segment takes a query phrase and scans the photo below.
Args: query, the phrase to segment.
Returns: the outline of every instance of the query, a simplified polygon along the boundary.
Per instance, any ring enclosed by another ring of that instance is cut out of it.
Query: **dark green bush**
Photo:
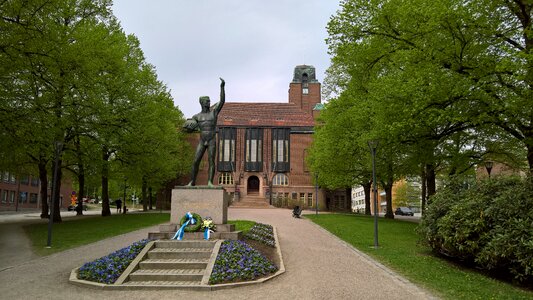
[[[432,198],[427,210],[422,219],[418,230],[424,240],[434,251],[460,260],[469,264],[474,264],[479,268],[491,271],[508,272],[516,280],[520,282],[532,281],[533,277],[533,185],[531,181],[512,177],[495,178],[481,181],[469,187],[454,182],[442,189]]]

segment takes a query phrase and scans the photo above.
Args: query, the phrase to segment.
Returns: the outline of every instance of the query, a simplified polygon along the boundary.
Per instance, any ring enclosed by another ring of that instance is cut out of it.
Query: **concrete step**
[[[133,281],[196,281],[200,282],[202,280],[205,269],[140,269],[130,274],[130,280]]]
[[[212,249],[204,248],[155,248],[148,252],[148,258],[151,259],[192,259],[209,258],[211,255]]]
[[[123,285],[137,287],[152,287],[150,288],[169,286],[167,287],[176,286],[199,286],[201,285],[201,281],[161,281],[157,280],[159,281],[130,281],[123,283]]]
[[[156,241],[156,248],[204,248],[213,249],[213,246],[214,248],[216,242],[212,241],[194,240],[186,240],[181,241],[173,240],[158,240],[160,241]]]
[[[140,262],[139,267],[141,269],[205,269],[209,261],[208,257],[201,259],[147,259]]]

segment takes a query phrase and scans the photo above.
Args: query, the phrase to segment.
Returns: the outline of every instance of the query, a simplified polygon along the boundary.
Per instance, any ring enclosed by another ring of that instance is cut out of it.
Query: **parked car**
[[[75,211],[76,209],[76,205],[69,205],[67,209],[69,211]],[[88,207],[86,205],[82,205],[82,209],[85,211],[87,211]]]
[[[398,207],[395,211],[395,215],[410,216],[414,216],[414,213],[410,208],[406,207]]]

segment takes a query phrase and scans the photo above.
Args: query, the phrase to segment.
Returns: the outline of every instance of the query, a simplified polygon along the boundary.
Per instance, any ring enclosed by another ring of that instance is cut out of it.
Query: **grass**
[[[227,223],[230,224],[234,224],[235,226],[235,230],[238,231],[242,231],[243,236],[244,235],[249,232],[252,227],[256,224],[256,222],[247,220],[228,220]]]
[[[378,231],[379,249],[374,249],[373,217],[357,215],[331,214],[324,214],[320,215],[305,215],[311,220],[358,249],[407,278],[414,283],[427,289],[436,295],[445,299],[533,299],[533,291],[528,291],[504,282],[496,280],[474,271],[458,266],[438,257],[434,256],[428,247],[419,244],[419,237],[415,231],[417,224],[410,222],[380,218]]]
[[[85,217],[67,220],[57,224],[53,224],[52,233],[52,248],[46,248],[48,233],[48,223],[31,224],[24,227],[26,233],[32,242],[33,249],[35,253],[42,256],[51,254],[95,242],[107,238],[137,230],[143,228],[163,223],[168,222],[170,218],[170,214],[166,213],[132,213],[128,214],[119,214],[106,217],[96,216]]]

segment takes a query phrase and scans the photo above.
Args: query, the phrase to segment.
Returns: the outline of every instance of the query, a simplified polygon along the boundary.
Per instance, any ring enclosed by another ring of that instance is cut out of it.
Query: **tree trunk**
[[[394,216],[392,208],[392,189],[393,181],[390,179],[389,178],[386,184],[384,184],[384,188],[386,195],[386,209],[385,218],[394,219]]]
[[[147,211],[148,210],[147,199],[147,182],[145,178],[143,178],[142,185],[142,197],[143,207],[143,211]]]
[[[153,208],[153,204],[152,191],[152,187],[149,187],[148,189],[149,205],[149,210],[152,210]]]
[[[427,198],[426,195],[426,175],[425,168],[423,165],[421,168],[421,214],[423,215],[425,211]]]
[[[370,181],[369,181],[362,184],[364,190],[365,198],[365,215],[371,215],[371,199],[370,194],[372,182]]]
[[[389,163],[388,168],[387,181],[384,187],[386,195],[386,209],[385,218],[394,219],[394,216],[392,208],[392,187],[394,183],[393,171],[391,163],[390,165]]]
[[[109,169],[108,163],[109,155],[106,149],[103,149],[103,153],[102,159],[103,157],[102,166],[102,179],[101,177],[102,185],[102,213],[101,211],[102,216],[109,216],[111,215],[109,199],[108,183]]]
[[[40,216],[42,219],[49,218],[48,192],[48,179],[47,174],[46,161],[42,160],[40,160],[38,165],[39,171],[39,176],[41,187],[40,185],[41,205],[41,214]]]
[[[85,179],[83,167],[81,164],[79,167],[79,172],[78,177],[79,185],[78,198],[76,210],[77,211],[77,215],[83,215],[83,199],[84,197]]]
[[[426,164],[426,174],[427,190],[427,194],[428,198],[432,196],[436,193],[436,183],[435,166],[432,164]]]
[[[85,182],[84,167],[82,159],[81,148],[79,136],[76,136],[75,142],[78,168],[78,176],[79,188],[77,198],[78,198],[77,205],[76,209],[77,215],[83,215],[83,202],[85,186]]]

